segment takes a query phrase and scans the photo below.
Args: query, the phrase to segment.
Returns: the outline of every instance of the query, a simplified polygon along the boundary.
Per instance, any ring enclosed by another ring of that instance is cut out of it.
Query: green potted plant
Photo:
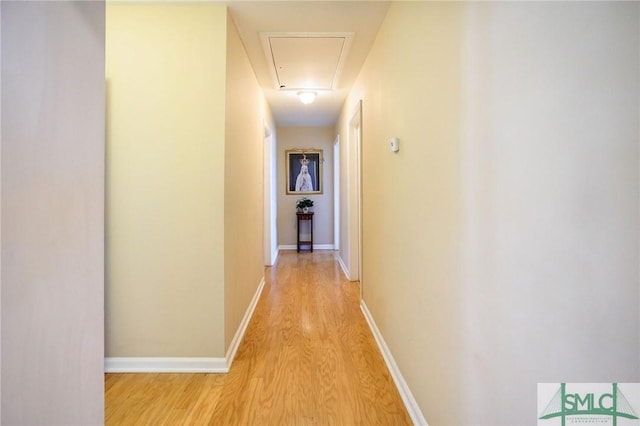
[[[298,200],[297,199],[296,207],[298,211],[303,211],[301,212],[306,213],[308,212],[310,208],[314,206],[314,201],[308,198],[304,197]]]

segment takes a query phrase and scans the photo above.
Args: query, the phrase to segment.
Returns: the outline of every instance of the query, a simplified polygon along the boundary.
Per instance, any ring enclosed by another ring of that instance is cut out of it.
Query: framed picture
[[[322,194],[322,167],[323,155],[322,150],[314,149],[294,149],[285,151],[286,159],[286,181],[287,194]]]

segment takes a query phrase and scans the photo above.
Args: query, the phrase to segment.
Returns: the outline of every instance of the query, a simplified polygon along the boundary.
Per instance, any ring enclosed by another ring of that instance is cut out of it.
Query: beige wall
[[[227,31],[226,133],[224,166],[225,180],[224,212],[225,236],[224,245],[225,267],[225,344],[228,348],[259,284],[264,275],[263,212],[264,169],[263,156],[265,133],[265,125],[269,130],[274,128],[273,121],[266,101],[258,84],[233,21],[229,16]]]
[[[1,279],[2,367],[0,383],[2,388],[2,425],[101,425],[104,417],[103,357],[104,341],[104,253],[103,249],[104,175],[104,2],[1,2],[2,18],[1,116],[2,174]]]
[[[458,367],[461,362],[459,302],[461,298],[459,240],[461,221],[460,168],[460,55],[462,3],[415,3],[393,3],[381,27],[375,44],[343,110],[338,128],[343,137],[342,161],[349,164],[351,175],[355,166],[355,153],[348,127],[359,100],[363,99],[362,182],[363,240],[362,269],[363,296],[429,424],[455,424],[459,419],[459,407],[453,407],[454,395],[461,395],[464,384]],[[388,141],[393,136],[400,138],[400,152],[390,152]],[[343,192],[353,198],[353,184],[350,192],[343,182]],[[350,257],[343,253],[341,244],[341,258],[346,262]],[[381,81],[399,83],[380,85]],[[353,218],[346,218],[353,227]]]
[[[452,3],[393,2],[357,83],[346,102],[337,131],[346,136],[348,121],[358,100],[363,99],[364,146],[363,151],[363,297],[429,424],[535,424],[536,383],[554,381],[638,381],[640,377],[639,278],[639,129],[639,4],[599,3]],[[400,138],[400,153],[392,154],[386,142],[392,135]]]
[[[296,201],[304,196],[286,193],[286,159],[285,154],[286,150],[298,148],[313,148],[323,150],[324,161],[322,174],[323,178],[323,194],[311,194],[305,196],[314,201],[314,245],[319,244],[333,245],[333,159],[333,151],[334,131],[333,127],[279,127],[277,145],[277,176],[278,218],[277,222],[278,234],[278,242],[279,246],[296,245],[297,241],[296,224]]]
[[[107,10],[107,216],[106,227],[107,249],[107,288],[106,349],[108,357],[222,357],[225,352],[224,329],[224,286],[225,144],[226,8],[221,5],[108,5]]]

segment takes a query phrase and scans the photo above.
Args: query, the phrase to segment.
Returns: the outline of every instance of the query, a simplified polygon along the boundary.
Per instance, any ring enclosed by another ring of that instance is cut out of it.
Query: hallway
[[[267,268],[265,286],[229,374],[107,374],[105,382],[106,425],[147,424],[166,424],[329,425],[403,425],[411,422],[360,309],[358,284],[347,281],[340,269],[333,251],[317,251],[309,254],[283,250],[273,268]]]

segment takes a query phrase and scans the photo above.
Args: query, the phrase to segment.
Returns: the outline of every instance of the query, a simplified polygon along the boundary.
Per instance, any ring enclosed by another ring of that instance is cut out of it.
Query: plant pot
[[[302,212],[304,213],[308,213],[309,209],[308,207],[303,207]]]

